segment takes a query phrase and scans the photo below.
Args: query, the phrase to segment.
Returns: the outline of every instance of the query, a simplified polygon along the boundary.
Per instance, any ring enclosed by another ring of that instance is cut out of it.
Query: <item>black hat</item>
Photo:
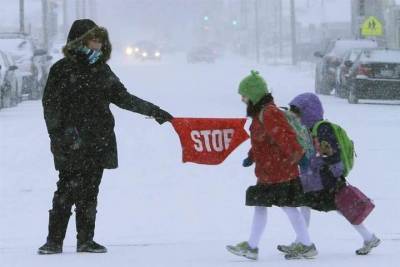
[[[78,39],[94,28],[98,27],[96,23],[93,21],[89,19],[82,19],[78,20],[75,20],[70,29],[67,40],[67,43],[69,43]]]

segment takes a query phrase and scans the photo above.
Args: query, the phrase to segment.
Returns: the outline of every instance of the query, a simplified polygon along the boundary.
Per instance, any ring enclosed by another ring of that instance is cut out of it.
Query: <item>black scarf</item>
[[[249,117],[253,117],[257,115],[265,105],[273,101],[273,98],[271,94],[269,93],[268,93],[259,101],[254,105],[250,100],[248,104],[247,105],[247,116]]]

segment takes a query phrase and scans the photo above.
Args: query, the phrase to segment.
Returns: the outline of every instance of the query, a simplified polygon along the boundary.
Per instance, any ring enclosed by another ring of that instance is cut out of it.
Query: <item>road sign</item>
[[[361,34],[364,36],[379,36],[383,35],[383,28],[382,24],[376,17],[372,16],[370,16],[364,21],[361,27]]]

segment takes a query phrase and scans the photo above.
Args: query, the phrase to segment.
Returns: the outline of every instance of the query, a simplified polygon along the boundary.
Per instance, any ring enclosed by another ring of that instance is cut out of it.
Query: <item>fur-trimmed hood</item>
[[[67,42],[63,49],[63,53],[65,57],[69,58],[75,61],[79,61],[79,56],[76,51],[79,47],[83,46],[86,41],[93,38],[97,38],[102,41],[102,45],[101,52],[102,50],[102,55],[99,61],[105,63],[110,59],[112,50],[112,46],[106,29],[97,25],[95,22],[89,19],[83,19],[79,20],[75,20],[71,28],[68,35]]]

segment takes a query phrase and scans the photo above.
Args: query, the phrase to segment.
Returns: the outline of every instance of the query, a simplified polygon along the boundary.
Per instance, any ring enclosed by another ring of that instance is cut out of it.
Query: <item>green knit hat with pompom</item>
[[[250,75],[246,77],[240,82],[239,87],[239,94],[250,99],[253,104],[257,104],[265,95],[269,93],[267,85],[264,79],[260,76],[258,71],[256,71],[252,70]]]

